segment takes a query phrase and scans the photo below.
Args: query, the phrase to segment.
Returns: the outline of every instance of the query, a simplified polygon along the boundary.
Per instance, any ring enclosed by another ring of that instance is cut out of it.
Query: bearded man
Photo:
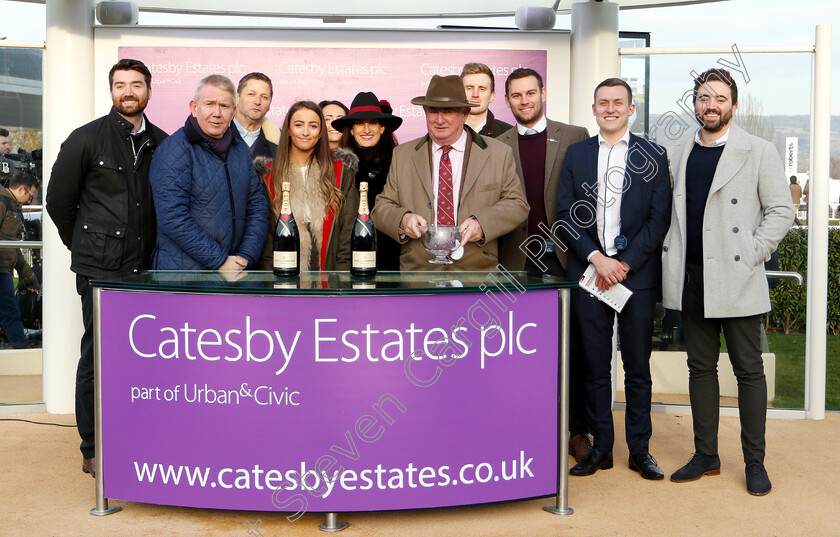
[[[156,237],[156,220],[149,180],[149,169],[154,150],[168,135],[148,121],[143,113],[151,96],[151,73],[140,60],[124,59],[116,63],[109,72],[109,83],[113,106],[110,113],[75,130],[62,145],[52,170],[46,196],[47,211],[55,224],[61,239],[71,252],[71,270],[76,273],[76,287],[81,298],[84,329],[76,381],[76,411],[77,427],[82,440],[83,472],[95,475],[94,407],[94,367],[93,294],[89,283],[91,279],[148,268]]]

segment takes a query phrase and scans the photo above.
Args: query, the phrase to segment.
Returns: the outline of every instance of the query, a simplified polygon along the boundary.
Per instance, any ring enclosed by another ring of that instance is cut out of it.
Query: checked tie
[[[438,202],[437,205],[437,225],[455,226],[454,215],[453,175],[451,162],[449,156],[452,146],[445,144],[442,148],[442,154],[439,167]]]

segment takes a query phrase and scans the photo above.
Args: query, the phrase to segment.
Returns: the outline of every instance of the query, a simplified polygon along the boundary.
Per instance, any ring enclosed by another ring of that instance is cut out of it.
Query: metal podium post
[[[564,288],[559,291],[560,299],[560,311],[562,318],[563,327],[560,331],[560,371],[561,375],[560,390],[560,406],[558,480],[558,491],[555,505],[542,507],[545,511],[558,515],[571,515],[574,511],[568,505],[568,463],[569,423],[569,388],[570,322],[570,289]]]
[[[326,513],[326,523],[319,525],[319,530],[326,532],[338,532],[343,530],[347,528],[350,524],[346,522],[338,522],[338,517],[337,513],[332,512],[330,513]]]
[[[102,435],[102,405],[101,362],[101,302],[101,288],[93,288],[93,313],[94,335],[95,387],[95,444],[96,450],[95,455],[96,507],[90,510],[90,514],[97,516],[105,516],[123,510],[120,506],[108,507],[108,499],[104,497],[104,489]]]

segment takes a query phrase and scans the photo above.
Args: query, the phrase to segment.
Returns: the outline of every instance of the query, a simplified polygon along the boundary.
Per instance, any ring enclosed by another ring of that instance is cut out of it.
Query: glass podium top
[[[104,289],[149,292],[223,294],[271,295],[390,295],[456,293],[471,293],[502,290],[513,292],[518,291],[572,288],[577,287],[577,282],[549,275],[535,276],[522,272],[414,271],[392,272],[379,272],[371,278],[357,278],[346,271],[320,272],[302,272],[298,277],[278,277],[269,271],[220,272],[216,271],[145,271],[137,273],[129,273],[91,279],[91,286]]]

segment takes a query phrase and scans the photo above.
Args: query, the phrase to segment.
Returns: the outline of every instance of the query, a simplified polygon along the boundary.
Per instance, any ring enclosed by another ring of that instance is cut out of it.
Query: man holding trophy
[[[481,136],[465,125],[471,105],[466,99],[461,79],[456,75],[444,77],[434,75],[425,95],[412,99],[412,104],[423,106],[426,118],[428,134],[422,138],[402,144],[395,149],[388,180],[382,193],[378,196],[372,216],[377,230],[402,243],[400,270],[441,270],[488,271],[497,270],[499,255],[497,239],[523,222],[528,216],[529,208],[521,183],[517,177],[511,149],[504,144]],[[440,247],[449,251],[443,260],[428,251],[441,252]]]

